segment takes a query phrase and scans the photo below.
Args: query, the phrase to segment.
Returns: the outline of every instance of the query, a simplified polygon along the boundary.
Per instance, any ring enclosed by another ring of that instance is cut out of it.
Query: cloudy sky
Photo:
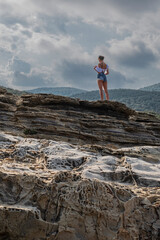
[[[31,89],[39,87],[73,87],[90,90],[97,89],[96,74],[92,67],[98,63],[97,59],[99,55],[105,55],[105,62],[109,65],[110,71],[108,78],[108,85],[109,89],[116,88],[139,88],[160,82],[160,29],[159,25],[160,19],[160,0],[95,0],[13,0],[0,0],[0,85],[6,86],[18,89]]]

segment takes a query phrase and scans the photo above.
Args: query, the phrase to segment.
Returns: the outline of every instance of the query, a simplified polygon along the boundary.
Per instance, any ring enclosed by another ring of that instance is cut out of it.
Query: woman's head
[[[98,58],[99,61],[103,61],[104,60],[104,56],[101,56],[101,54]]]

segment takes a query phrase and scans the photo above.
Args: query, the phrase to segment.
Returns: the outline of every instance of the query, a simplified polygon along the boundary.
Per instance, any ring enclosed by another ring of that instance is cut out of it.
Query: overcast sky
[[[160,82],[160,1],[158,0],[91,0],[4,0],[0,0],[0,85],[6,86],[18,89],[30,89],[40,87],[73,87],[90,90],[97,89],[96,74],[92,67],[98,63],[97,59],[99,55],[105,55],[105,62],[109,65],[110,71],[108,78],[108,88],[139,88]]]

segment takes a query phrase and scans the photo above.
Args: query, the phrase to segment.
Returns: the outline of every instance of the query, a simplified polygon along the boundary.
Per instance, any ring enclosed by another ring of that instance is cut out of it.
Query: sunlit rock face
[[[0,88],[0,227],[0,239],[15,240],[112,240],[130,240],[141,239],[156,240],[160,239],[160,123],[154,116],[136,112],[129,109],[123,104],[115,102],[88,102],[57,96],[43,94],[33,95],[26,95],[19,97],[9,94],[4,90]]]

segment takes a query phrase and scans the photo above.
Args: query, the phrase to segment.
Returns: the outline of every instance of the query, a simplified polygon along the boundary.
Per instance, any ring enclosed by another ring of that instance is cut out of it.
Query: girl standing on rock
[[[100,95],[102,101],[103,99],[103,88],[105,93],[106,97],[106,100],[109,100],[109,96],[107,88],[107,79],[106,75],[110,74],[109,73],[109,66],[102,60],[104,60],[104,56],[99,56],[98,59],[99,63],[98,66],[95,66],[94,69],[98,74],[97,75],[97,79]]]

